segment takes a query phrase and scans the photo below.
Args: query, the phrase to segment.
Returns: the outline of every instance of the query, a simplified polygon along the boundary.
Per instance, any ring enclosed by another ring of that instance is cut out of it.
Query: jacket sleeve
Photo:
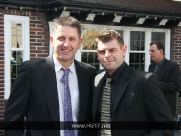
[[[9,98],[6,107],[4,116],[5,128],[5,135],[8,136],[22,136],[24,132],[24,118],[26,113],[26,109],[28,102],[30,91],[30,78],[24,63],[22,63],[21,68],[19,72],[16,80],[14,84]]]
[[[173,131],[175,127],[173,122],[174,120],[173,116],[169,107],[165,99],[162,91],[160,90],[156,76],[152,74],[153,75],[149,76],[146,82],[144,89],[144,99],[145,105],[147,112],[151,118],[152,122],[153,120],[152,128],[149,134],[145,134],[145,136],[162,136],[166,135],[169,136],[173,136]]]
[[[176,92],[181,90],[181,73],[178,65],[174,63],[173,64],[170,70],[168,71],[166,72],[168,72],[168,76],[167,79],[159,80],[159,84],[163,92]]]

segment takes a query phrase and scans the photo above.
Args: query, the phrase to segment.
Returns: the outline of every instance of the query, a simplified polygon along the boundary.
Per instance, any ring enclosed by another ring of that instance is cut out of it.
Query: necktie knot
[[[62,69],[64,72],[64,74],[61,79],[61,82],[64,82],[68,81],[68,78],[70,70],[69,68],[65,69],[62,68]]]
[[[111,82],[111,78],[107,78],[106,80],[106,84],[110,84]]]

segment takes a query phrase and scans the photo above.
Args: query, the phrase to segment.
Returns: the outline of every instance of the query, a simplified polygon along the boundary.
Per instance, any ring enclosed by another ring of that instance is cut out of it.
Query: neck
[[[64,60],[59,57],[60,56],[55,56],[55,57],[60,64],[65,68],[66,68],[70,67],[74,60],[75,59],[68,60]]]

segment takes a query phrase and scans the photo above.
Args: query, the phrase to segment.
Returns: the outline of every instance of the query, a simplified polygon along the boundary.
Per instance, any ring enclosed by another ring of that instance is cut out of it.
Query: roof
[[[120,9],[128,11],[136,11],[153,12],[158,13],[156,12],[163,13],[176,14],[180,14],[181,12],[181,2],[179,2],[168,0],[1,0],[0,6],[2,7],[3,6],[13,4],[13,5],[32,6],[45,7],[54,6],[58,4],[61,5],[65,5],[69,6],[70,5],[79,7],[83,6],[84,7],[90,7],[88,8],[94,7],[108,9],[109,11],[109,7],[112,11],[112,9],[117,10],[115,9]]]
[[[173,12],[174,11],[181,12],[181,2],[174,1],[170,0],[1,0],[1,4],[14,4],[18,5],[41,6],[47,6],[59,3],[62,4],[66,3],[67,4],[72,4],[81,6],[82,5],[86,5],[90,6],[95,5],[99,6],[99,5],[103,6],[103,5],[108,7],[111,6],[123,7],[129,9],[135,9],[150,10],[155,11],[153,10],[162,11],[169,11]]]
[[[150,25],[150,24],[157,23],[154,18],[157,17],[159,21],[164,18],[168,18],[170,23],[170,24],[174,25],[178,23],[181,19],[181,2],[179,2],[168,0],[1,0],[0,7],[3,7],[8,6],[11,8],[19,8],[21,5],[25,11],[25,9],[30,10],[35,10],[35,7],[38,7],[40,9],[37,11],[47,12],[47,8],[49,13],[49,20],[52,20],[54,17],[59,16],[66,6],[66,11],[71,11],[71,15],[75,16],[81,20],[85,19],[88,13],[96,13],[96,19],[98,16],[100,20],[97,19],[97,23],[101,23],[102,24],[107,21],[111,20],[114,18],[114,14],[124,16],[124,18],[122,21],[123,25],[135,24],[136,19],[137,20],[138,16],[140,17],[144,17],[149,16],[149,19],[146,19],[146,23],[143,24],[151,26]],[[81,11],[81,15],[78,15],[77,11]],[[102,12],[104,12],[104,17],[102,16]],[[55,11],[55,8],[59,9],[57,10],[59,11]],[[134,17],[137,16],[136,18]]]
[[[153,10],[162,11],[179,11],[180,13],[181,9],[181,2],[177,2],[169,0],[100,0],[100,3],[104,4],[104,1],[108,1],[105,3],[108,5],[115,5],[124,6],[124,7],[137,9],[150,10],[155,11]]]

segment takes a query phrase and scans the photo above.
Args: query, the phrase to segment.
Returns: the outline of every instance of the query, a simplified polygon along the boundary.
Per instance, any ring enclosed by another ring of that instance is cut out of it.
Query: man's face
[[[104,43],[100,41],[98,43],[98,47],[97,52],[99,60],[102,66],[106,69],[110,76],[111,75],[112,75],[114,71],[116,71],[122,64],[124,60],[124,58],[126,51],[127,48],[126,45],[123,45],[122,47],[119,45],[117,40],[115,39],[112,40],[108,42]]]
[[[62,25],[58,26],[56,30],[50,38],[50,41],[54,49],[54,55],[60,64],[61,63],[64,67],[64,63],[65,64],[70,66],[73,61],[75,53],[79,49],[81,45],[82,39],[79,37],[77,28],[72,27],[68,26],[60,26]]]
[[[155,62],[155,63],[159,63],[163,58],[164,57],[163,52],[163,51],[161,48],[159,51],[156,44],[154,44],[150,46],[149,54],[151,58],[151,60]]]

